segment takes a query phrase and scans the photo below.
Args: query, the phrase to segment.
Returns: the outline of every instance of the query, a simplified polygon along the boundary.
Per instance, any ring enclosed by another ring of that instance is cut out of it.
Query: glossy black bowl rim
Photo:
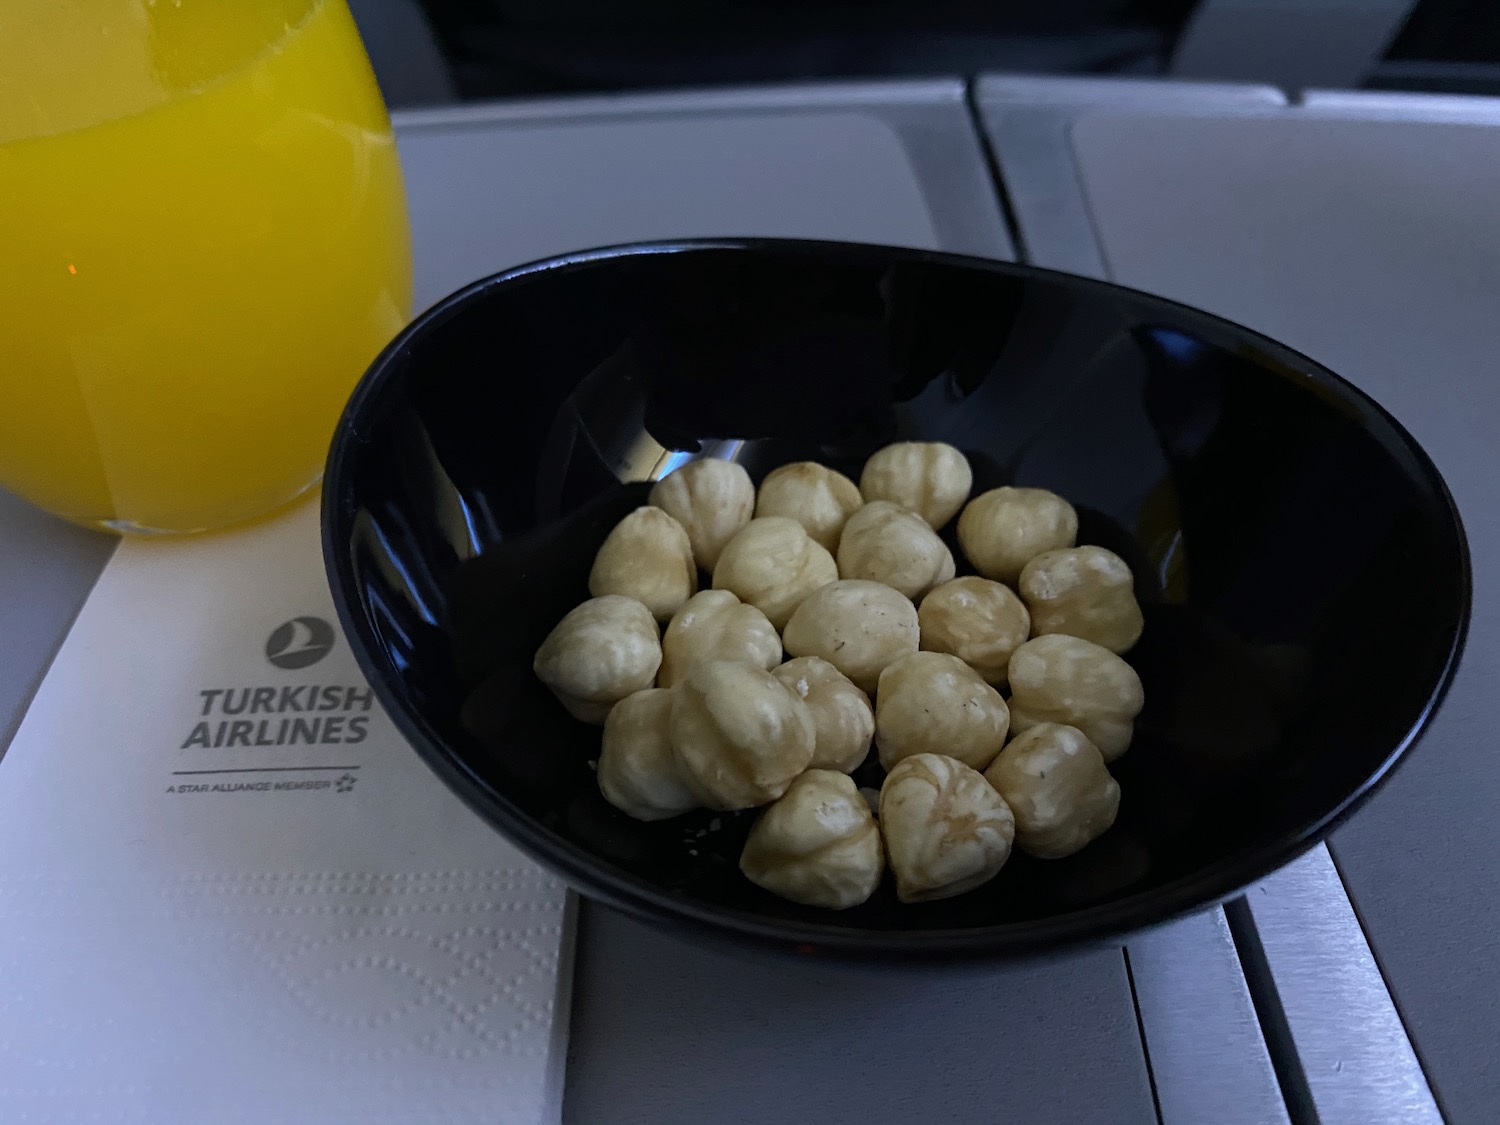
[[[1117,284],[1035,266],[938,251],[864,243],[746,237],[639,242],[595,248],[538,260],[479,279],[453,292],[420,314],[378,354],[353,392],[336,429],[325,471],[321,518],[325,567],[336,611],[357,662],[396,726],[427,764],[459,798],[519,848],[587,894],[654,924],[684,924],[723,937],[845,957],[913,960],[987,958],[1024,955],[1144,929],[1224,902],[1318,844],[1381,787],[1420,739],[1451,686],[1467,637],[1472,597],[1470,554],[1461,516],[1440,472],[1416,439],[1376,401],[1319,362],[1243,325],[1176,301]],[[1121,294],[1198,318],[1242,336],[1301,377],[1318,383],[1343,402],[1377,415],[1402,442],[1428,488],[1442,501],[1455,536],[1460,601],[1444,664],[1417,720],[1362,784],[1314,823],[1152,890],[1038,920],[956,929],[876,931],[764,916],[702,902],[664,889],[543,828],[507,798],[485,783],[412,706],[384,661],[382,644],[358,603],[350,544],[355,510],[345,469],[354,447],[363,443],[358,424],[398,382],[397,372],[412,344],[492,291],[541,273],[576,269],[617,258],[708,250],[770,252],[833,259],[910,261],[975,269]]]

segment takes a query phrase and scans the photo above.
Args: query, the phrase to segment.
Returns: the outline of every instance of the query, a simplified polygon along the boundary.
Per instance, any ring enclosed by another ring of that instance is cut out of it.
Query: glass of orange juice
[[[410,315],[410,248],[402,181],[389,121],[345,0],[0,0],[0,484],[70,521],[130,533],[189,532],[246,521],[283,505],[316,484],[336,418],[361,372]]]

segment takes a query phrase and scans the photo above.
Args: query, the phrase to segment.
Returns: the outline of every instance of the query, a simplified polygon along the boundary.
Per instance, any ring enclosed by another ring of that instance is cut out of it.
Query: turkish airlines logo
[[[284,623],[271,633],[265,647],[265,654],[270,663],[279,668],[291,670],[306,668],[322,660],[332,649],[335,639],[333,627],[321,618],[309,616],[299,616]]]

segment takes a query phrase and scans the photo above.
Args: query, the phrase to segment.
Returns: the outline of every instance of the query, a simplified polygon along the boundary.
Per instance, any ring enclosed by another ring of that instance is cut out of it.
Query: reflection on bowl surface
[[[1456,513],[1435,468],[1407,434],[1367,398],[1308,359],[1225,321],[1127,289],[1024,267],[907,250],[834,244],[734,241],[603,250],[513,271],[471,286],[422,316],[374,364],[348,410],[328,463],[324,542],[336,600],[357,655],[388,709],[435,771],[493,825],[587,891],[652,919],[853,954],[1001,954],[1144,925],[1224,897],[1296,855],[1373,789],[1411,744],[1445,690],[1461,647],[1470,595],[1467,555]],[[1148,625],[1130,659],[1147,687],[1133,747],[1113,768],[1124,792],[1118,825],[1074,858],[1047,862],[1016,855],[995,880],[964,897],[900,906],[888,884],[863,906],[839,913],[792,905],[748,883],[736,863],[753,814],[698,813],[651,825],[630,820],[600,798],[591,770],[599,729],[573,722],[531,673],[531,656],[552,625],[583,598],[593,554],[609,530],[668,471],[692,457],[733,457],[757,479],[789,460],[815,459],[855,477],[871,452],[894,439],[946,440],[970,457],[977,492],[1007,483],[1051,488],[1080,510],[1080,542],[1106,545],[1130,562]]]

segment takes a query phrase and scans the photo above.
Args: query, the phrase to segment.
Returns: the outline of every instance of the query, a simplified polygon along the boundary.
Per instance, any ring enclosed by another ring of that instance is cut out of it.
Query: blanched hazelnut
[[[656,683],[662,687],[673,687],[694,664],[708,660],[739,660],[767,669],[774,668],[782,658],[782,642],[775,629],[760,610],[745,604],[728,590],[704,590],[693,596],[681,607],[668,624],[662,640],[663,659]]]
[[[827,550],[809,537],[800,523],[784,516],[752,519],[724,546],[713,574],[713,588],[730,590],[742,600],[759,608],[777,629],[781,629],[804,598],[816,590],[838,578],[837,564]]]
[[[1113,825],[1120,801],[1120,787],[1110,774],[1098,749],[1076,727],[1042,722],[1010,742],[983,774],[1005,799],[1015,817],[1017,846],[1027,853],[1047,860],[1075,854]]]
[[[966,506],[958,522],[958,537],[963,551],[980,575],[1014,585],[1025,565],[1042,552],[1072,546],[1076,539],[1078,524],[1076,512],[1066,500],[1045,489],[1002,487],[981,494]]]
[[[1018,588],[1031,613],[1032,629],[1036,635],[1065,634],[1089,640],[1118,654],[1126,651],[1138,641],[1144,626],[1142,611],[1133,593],[1133,576],[1127,564],[1117,555],[1099,546],[1082,546],[1044,552],[1031,560],[1021,572]]]
[[[786,517],[796,519],[813,539],[831,552],[836,550],[842,530],[849,516],[864,503],[859,488],[843,474],[817,463],[804,461],[781,466],[767,475],[760,485],[755,511],[756,517]]]
[[[655,484],[648,495],[648,502],[675,518],[686,530],[697,565],[712,573],[724,544],[751,519],[755,503],[755,489],[746,470],[739,463],[711,458],[687,462]]]
[[[879,818],[890,866],[895,876],[898,897],[903,903],[939,899],[967,892],[995,877],[1009,857],[1015,829],[1014,817],[1005,801],[981,774],[953,758],[935,754],[921,754],[901,760],[888,775],[881,790]]]
[[[941,529],[960,510],[969,496],[973,481],[971,468],[963,453],[951,445],[937,442],[902,442],[886,446],[874,454],[865,465],[858,487],[866,502],[881,500],[895,503],[917,514],[934,529]]]
[[[773,676],[806,703],[812,715],[816,731],[812,768],[849,772],[861,765],[868,755],[875,729],[874,715],[868,696],[829,662],[817,657],[798,657],[772,670]]]
[[[673,693],[663,689],[647,689],[635,693],[618,702],[605,721],[596,778],[602,795],[613,805],[638,820],[652,821],[676,816],[698,807],[697,800],[688,789],[670,749],[668,726]]]
[[[939,585],[926,595],[918,608],[922,650],[952,654],[965,662],[990,684],[1003,685],[1007,682],[1009,660],[1014,650],[1028,639],[1031,631],[1031,618],[1023,601],[1004,584],[976,576],[963,576]]]
[[[614,594],[633,598],[645,605],[659,621],[666,621],[697,591],[697,574],[687,533],[675,519],[659,508],[646,506],[636,509],[617,524],[598,551],[589,578],[589,592],[596,597]]]
[[[876,737],[881,763],[888,771],[904,758],[921,754],[943,754],[981,770],[999,753],[1009,727],[1009,710],[1001,695],[958,657],[942,653],[918,652],[891,663],[880,675],[877,693]]]
[[[708,808],[734,810],[764,804],[779,797],[811,761],[815,743],[815,724],[807,706],[768,672],[751,664],[714,661],[695,665],[674,691],[669,730],[673,753],[690,791]]]
[[[535,654],[533,665],[536,675],[550,688],[572,715],[585,722],[602,724],[614,704],[629,695],[651,686],[662,658],[657,624],[644,604],[625,596],[607,595],[586,601],[567,614],[546,638]]]
[[[882,582],[915,601],[936,585],[953,578],[956,566],[949,549],[920,516],[885,500],[867,504],[852,515],[845,526],[837,551],[838,568],[841,578]]]
[[[918,650],[919,630],[917,611],[908,598],[889,586],[871,581],[844,579],[825,586],[803,601],[786,625],[783,636],[784,646],[794,657],[815,656],[827,661],[867,694],[874,694],[881,671],[891,662]]]
[[[1041,723],[1057,723],[1077,727],[1098,749],[1107,763],[1125,753],[1133,733],[1133,720],[1144,704],[1143,688],[1136,671],[1119,656],[1090,641],[1060,634],[1048,634],[1026,642],[1014,652],[1009,666],[1011,729],[1018,735]]]
[[[751,881],[774,894],[805,905],[844,909],[863,903],[878,885],[885,865],[879,829],[863,796],[846,773],[811,768],[795,779],[784,795],[764,811],[751,830],[740,858],[740,869]]]

